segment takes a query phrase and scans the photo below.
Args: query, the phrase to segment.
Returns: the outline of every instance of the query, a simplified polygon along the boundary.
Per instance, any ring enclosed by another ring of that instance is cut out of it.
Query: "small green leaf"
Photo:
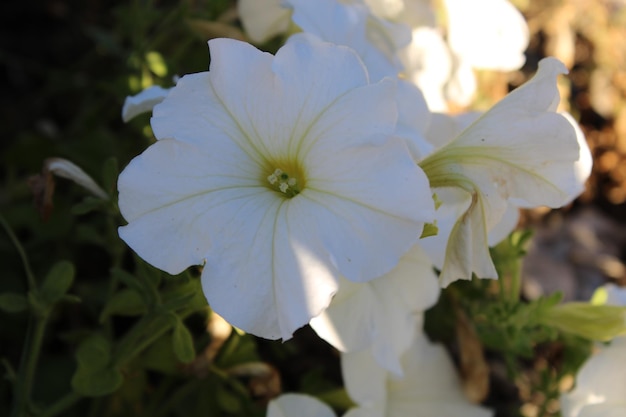
[[[76,356],[80,370],[94,372],[106,368],[109,363],[111,355],[111,345],[108,339],[101,335],[96,334],[83,341],[77,349]]]
[[[108,369],[103,369],[93,372],[82,372],[80,371],[74,374],[71,383],[75,392],[81,395],[89,397],[97,397],[110,394],[116,391],[123,383],[123,377],[119,370],[113,368]]]
[[[104,307],[99,319],[102,322],[112,315],[129,316],[136,316],[144,314],[147,310],[147,307],[141,295],[135,289],[126,288],[119,291],[112,296]]]
[[[0,294],[0,310],[10,313],[19,313],[28,310],[28,303],[27,299],[24,295],[10,292]]]
[[[145,281],[120,268],[111,268],[111,274],[112,278],[116,279],[123,283],[131,289],[135,291],[143,298],[144,304],[148,306],[154,306],[157,302],[154,297],[152,289],[147,287]]]
[[[184,363],[190,363],[196,356],[192,335],[182,321],[178,319],[173,331],[172,337],[173,351],[179,360]]]
[[[78,367],[72,378],[71,383],[74,391],[84,396],[95,397],[109,394],[117,390],[123,382],[123,378],[119,370],[111,366],[111,344],[108,339],[101,335],[95,334],[83,341],[77,349],[76,356]]]
[[[45,278],[40,290],[42,300],[47,304],[51,305],[59,301],[64,296],[71,286],[73,282],[75,272],[73,264],[67,261],[60,261],[53,266]]]

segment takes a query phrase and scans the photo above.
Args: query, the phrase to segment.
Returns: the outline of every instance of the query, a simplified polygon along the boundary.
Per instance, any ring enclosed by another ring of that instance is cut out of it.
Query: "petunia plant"
[[[525,298],[520,267],[533,231],[516,229],[522,209],[566,207],[582,192],[591,170],[591,153],[574,117],[563,111],[558,83],[569,71],[556,57],[539,59],[532,77],[486,110],[470,106],[477,87],[474,70],[514,71],[523,66],[530,33],[521,13],[508,0],[484,0],[471,5],[464,1],[354,0],[241,0],[201,2],[170,7],[143,2],[119,8],[118,37],[88,29],[102,50],[125,57],[104,84],[115,88],[114,132],[102,139],[104,129],[87,124],[105,105],[82,117],[87,145],[44,159],[42,172],[28,180],[40,215],[60,228],[25,228],[16,213],[0,214],[0,224],[10,244],[0,246],[9,270],[22,268],[27,285],[16,285],[11,272],[0,292],[0,318],[10,333],[23,336],[22,354],[13,346],[1,357],[7,379],[0,388],[2,415],[43,417],[72,416],[314,416],[379,417],[517,416],[521,401],[532,397],[546,413],[560,398],[567,416],[623,412],[623,403],[589,368],[596,362],[607,372],[623,359],[624,309],[591,302],[563,302],[560,293]],[[561,396],[560,386],[581,368],[576,389]],[[532,360],[546,364],[545,352],[558,348],[562,357],[541,370]],[[594,342],[614,342],[584,365]],[[494,22],[481,8],[497,11],[503,19]],[[40,250],[65,236],[71,243]],[[504,388],[516,394],[502,401]]]

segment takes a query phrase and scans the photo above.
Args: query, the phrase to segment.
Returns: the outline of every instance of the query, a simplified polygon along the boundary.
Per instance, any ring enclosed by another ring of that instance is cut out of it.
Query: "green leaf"
[[[105,368],[109,363],[111,356],[111,345],[108,339],[101,335],[96,334],[84,340],[77,349],[76,356],[80,370],[94,372]]]
[[[28,303],[27,299],[24,295],[10,292],[0,294],[0,310],[10,313],[19,313],[28,310]]]
[[[218,403],[221,409],[231,414],[236,414],[241,411],[242,406],[240,398],[234,393],[222,385],[218,386],[216,395]]]
[[[41,297],[44,302],[50,305],[54,304],[62,299],[73,283],[75,271],[73,264],[67,261],[60,261],[53,266],[45,278],[40,290]]]
[[[173,350],[177,358],[184,363],[189,363],[195,358],[196,354],[192,336],[188,329],[180,319],[178,319],[173,331],[172,338]]]
[[[121,385],[123,381],[123,377],[119,370],[113,367],[111,363],[111,344],[108,339],[101,335],[95,334],[83,341],[77,349],[76,356],[78,367],[72,378],[71,384],[75,392],[81,395],[91,397],[96,397],[109,394],[117,390]]]
[[[112,296],[104,307],[99,320],[102,322],[112,315],[129,316],[138,316],[146,313],[147,307],[142,296],[134,289],[127,288],[119,291]]]
[[[149,286],[152,285],[144,279],[139,278],[124,270],[119,268],[112,268],[111,271],[112,278],[116,279],[138,293],[142,298],[145,305],[150,307],[156,305],[158,302],[154,294],[155,290]]]
[[[123,383],[123,377],[119,370],[113,368],[108,369],[103,369],[92,373],[88,372],[77,372],[73,377],[71,383],[75,392],[81,395],[89,397],[97,397],[110,394],[116,391]]]

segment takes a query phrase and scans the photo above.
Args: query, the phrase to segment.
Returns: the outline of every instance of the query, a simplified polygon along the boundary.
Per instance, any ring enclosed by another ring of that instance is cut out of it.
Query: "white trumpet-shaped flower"
[[[259,336],[285,339],[328,306],[341,276],[362,283],[389,272],[418,239],[424,223],[435,215],[426,177],[412,159],[404,140],[395,137],[397,115],[394,80],[370,84],[364,64],[352,50],[320,41],[307,35],[295,36],[273,56],[238,40],[211,39],[211,71],[184,76],[153,112],[152,127],[158,141],[128,164],[118,180],[120,210],[129,224],[119,229],[120,236],[147,262],[170,273],[179,273],[189,266],[204,264],[202,275],[203,289],[211,307],[233,325]]]
[[[472,404],[464,395],[460,380],[452,362],[443,346],[431,343],[424,334],[419,333],[401,359],[403,376],[399,377],[390,373],[373,361],[369,351],[342,354],[342,372],[346,389],[351,398],[358,406],[348,411],[343,417],[426,417],[441,416],[492,417],[493,412],[483,407]]]
[[[537,74],[527,83],[511,93],[463,131],[454,139],[418,163],[426,172],[433,188],[459,188],[468,194],[467,206],[452,227],[448,238],[440,280],[444,286],[458,279],[471,279],[472,273],[482,278],[498,278],[488,251],[488,233],[500,220],[510,204],[525,207],[545,206],[559,207],[569,202],[583,190],[584,180],[588,174],[587,151],[583,137],[568,118],[556,112],[559,101],[556,79],[558,75],[567,72],[563,64],[554,58],[547,58],[540,62]]]
[[[431,262],[419,246],[415,245],[400,261],[397,267],[387,274],[367,283],[353,283],[342,278],[338,291],[330,305],[320,316],[313,318],[310,324],[317,334],[340,351],[349,352],[370,349],[372,355],[379,365],[398,376],[402,375],[400,357],[409,347],[422,326],[423,312],[437,302],[440,290]]]

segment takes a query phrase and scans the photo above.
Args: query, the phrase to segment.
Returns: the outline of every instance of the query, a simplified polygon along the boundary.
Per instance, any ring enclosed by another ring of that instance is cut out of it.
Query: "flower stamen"
[[[300,193],[299,187],[297,187],[298,183],[297,179],[289,176],[290,175],[277,167],[272,174],[267,177],[268,182],[273,186],[272,188],[291,198]]]

